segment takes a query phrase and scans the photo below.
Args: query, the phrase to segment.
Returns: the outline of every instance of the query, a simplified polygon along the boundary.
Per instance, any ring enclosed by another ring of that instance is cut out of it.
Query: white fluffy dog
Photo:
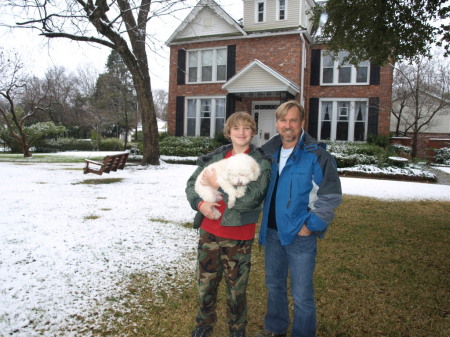
[[[257,162],[249,155],[242,153],[213,163],[204,168],[197,178],[195,185],[195,190],[202,199],[209,202],[217,202],[222,200],[222,194],[217,190],[209,186],[200,184],[202,177],[205,171],[213,168],[216,170],[217,182],[224,192],[228,194],[228,208],[233,208],[235,204],[236,198],[242,197],[245,193],[247,187],[246,185],[252,181],[256,181],[260,174],[260,168]],[[218,218],[221,214],[215,214]]]

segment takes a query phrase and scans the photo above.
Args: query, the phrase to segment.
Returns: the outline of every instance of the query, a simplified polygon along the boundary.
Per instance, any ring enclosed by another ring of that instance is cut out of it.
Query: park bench
[[[123,170],[125,166],[129,153],[129,152],[113,155],[107,155],[103,160],[103,162],[99,162],[87,159],[85,159],[86,166],[84,168],[84,174],[93,173],[98,175],[102,175],[104,173],[110,173],[110,171],[117,171],[118,169]],[[88,165],[95,165],[99,167],[93,168]]]

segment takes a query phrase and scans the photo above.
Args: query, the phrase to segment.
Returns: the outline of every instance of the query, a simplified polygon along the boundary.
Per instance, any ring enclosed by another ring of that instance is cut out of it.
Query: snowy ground
[[[67,332],[63,336],[77,336],[78,322],[76,316],[89,317],[91,309],[100,312],[106,308],[104,303],[121,304],[107,299],[122,294],[124,282],[131,273],[148,272],[154,276],[156,284],[164,286],[167,274],[177,270],[192,271],[194,267],[196,240],[196,230],[183,228],[180,224],[191,221],[194,214],[185,199],[184,189],[186,181],[196,167],[189,165],[175,165],[165,164],[159,167],[126,166],[125,170],[99,176],[82,174],[83,163],[69,164],[53,164],[33,163],[0,163],[0,176],[2,180],[0,190],[0,336],[61,336],[60,327],[73,325],[73,333]],[[343,193],[387,199],[425,199],[450,201],[450,186],[442,185],[354,178],[342,178]],[[123,178],[121,183],[94,185],[78,184],[86,179],[104,179]]]

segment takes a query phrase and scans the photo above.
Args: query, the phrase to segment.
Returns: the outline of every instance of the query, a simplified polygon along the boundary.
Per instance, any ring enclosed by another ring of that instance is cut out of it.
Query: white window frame
[[[255,0],[255,23],[265,23],[266,21],[267,11],[267,7],[266,0]],[[261,21],[259,21],[259,4],[262,3],[263,5],[263,20]]]
[[[281,12],[280,8],[281,8],[280,4],[280,0],[277,0],[276,9],[276,21],[286,21],[288,18],[288,0],[284,0],[285,4],[284,5],[284,17],[282,20],[280,17],[280,12]]]
[[[224,116],[224,123],[226,120],[226,96],[190,96],[185,98],[184,128],[184,135],[187,136],[188,130],[188,108],[189,106],[188,101],[193,99],[196,103],[195,110],[195,137],[200,136],[201,128],[201,100],[207,99],[211,100],[211,105],[210,128],[210,133],[209,137],[212,138],[216,135],[216,115],[217,117],[216,108],[216,99],[223,99],[225,104],[224,109],[225,107]]]
[[[330,140],[336,140],[337,127],[338,119],[341,113],[341,109],[338,109],[338,102],[349,102],[351,106],[346,108],[346,112],[348,117],[348,130],[347,141],[354,141],[354,132],[357,112],[355,108],[355,102],[366,102],[366,108],[364,134],[364,140],[368,139],[367,138],[368,125],[369,105],[369,98],[323,98],[319,99],[318,120],[317,135],[319,140],[322,140],[321,130],[322,128],[322,102],[332,102],[331,117],[331,123]]]
[[[360,62],[359,67],[367,67],[367,76],[366,81],[362,82],[357,82],[357,67],[353,66],[354,65],[345,64],[345,67],[350,67],[351,71],[350,82],[347,83],[343,82],[339,82],[339,70],[341,65],[339,59],[343,57],[341,57],[341,53],[346,53],[341,51],[338,58],[334,59],[333,68],[332,66],[333,72],[333,78],[331,83],[327,83],[323,82],[323,78],[324,68],[332,68],[330,67],[324,67],[324,63],[323,61],[324,57],[331,54],[326,50],[322,50],[321,53],[320,85],[325,86],[333,86],[340,85],[338,86],[359,85],[369,85],[370,79],[370,64],[368,61],[364,61]]]
[[[222,80],[217,80],[218,52],[220,50],[225,50],[225,53],[227,53],[227,47],[218,47],[214,48],[194,49],[187,51],[186,62],[186,84],[213,83],[224,83],[228,80],[226,78],[227,66],[228,66],[226,56],[225,57],[225,78]],[[212,67],[212,75],[210,81],[202,81],[202,51],[212,51],[213,53],[212,62],[213,60]],[[196,81],[190,81],[190,77],[189,74],[191,65],[190,64],[190,53],[194,53],[194,52],[198,53],[197,56],[197,64],[195,65],[197,72]]]

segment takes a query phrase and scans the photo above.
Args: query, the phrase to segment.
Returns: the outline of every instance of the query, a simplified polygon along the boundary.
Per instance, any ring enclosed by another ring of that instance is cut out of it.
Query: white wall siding
[[[260,91],[261,89],[269,91],[273,90],[276,88],[285,87],[286,85],[272,75],[267,72],[259,67],[254,67],[246,73],[245,77],[237,80],[232,84],[233,91],[245,90],[252,89],[252,92],[256,87]]]
[[[296,27],[300,25],[302,19],[301,15],[303,6],[303,2],[308,0],[286,0],[286,19],[280,21],[277,17],[277,8],[278,0],[265,0],[266,11],[265,22],[256,22],[256,6],[257,0],[244,0],[244,29],[249,32],[253,31],[266,30],[289,27]]]
[[[227,23],[227,22],[218,16],[212,11],[209,8],[205,7],[198,14],[193,21],[186,26],[177,36],[177,39],[180,39],[193,37],[206,36],[226,34],[236,33],[237,32],[236,28]]]

